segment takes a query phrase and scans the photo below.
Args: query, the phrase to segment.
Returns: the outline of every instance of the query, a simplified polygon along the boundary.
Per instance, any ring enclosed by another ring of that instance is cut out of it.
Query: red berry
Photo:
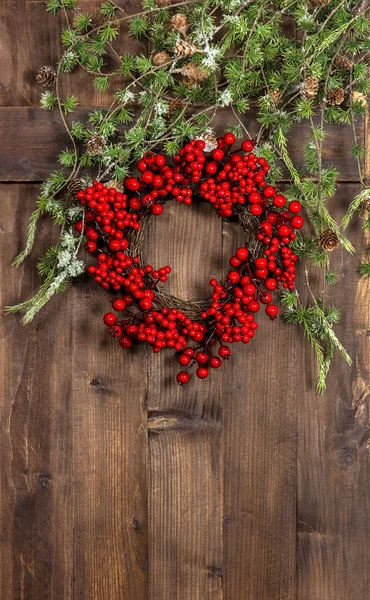
[[[231,352],[229,348],[226,346],[220,346],[218,350],[218,353],[220,357],[226,359],[230,356]]]
[[[236,139],[234,134],[230,132],[227,132],[223,137],[223,141],[229,146],[233,145],[234,144]]]
[[[123,348],[127,348],[131,347],[132,343],[132,341],[129,337],[125,336],[124,336],[120,338],[119,343]]]
[[[254,313],[258,312],[260,308],[259,302],[255,301],[257,300],[253,300],[248,303],[248,308],[249,312]]]
[[[267,306],[265,310],[267,316],[269,316],[271,320],[275,319],[278,313],[278,308],[276,305],[272,304],[271,304]]]
[[[248,152],[248,153],[252,151],[254,146],[252,142],[250,140],[246,140],[242,143],[241,147],[243,151]]]
[[[112,303],[112,308],[117,311],[121,311],[125,309],[125,303],[122,299],[116,298]]]
[[[294,214],[296,214],[300,212],[302,208],[301,204],[297,201],[291,201],[289,205],[289,211]]]
[[[163,213],[163,207],[161,204],[157,203],[153,205],[151,209],[152,214],[158,216]]]
[[[114,325],[115,324],[117,320],[116,316],[112,313],[106,313],[103,318],[105,325],[110,326]]]
[[[204,367],[199,367],[196,371],[196,375],[198,378],[203,379],[207,378],[209,373],[208,369]]]
[[[273,201],[274,205],[279,208],[281,208],[285,206],[286,202],[286,198],[283,196],[279,194],[277,195],[276,195]]]
[[[291,220],[291,223],[292,227],[296,229],[300,229],[303,225],[304,224],[304,220],[303,217],[296,215],[298,216],[294,216]]]
[[[220,358],[213,356],[212,356],[210,360],[210,366],[213,368],[219,368],[221,365],[222,364]]]
[[[214,160],[219,161],[223,159],[224,157],[224,151],[219,148],[216,149],[212,151],[212,156]]]
[[[236,256],[239,260],[243,261],[247,259],[248,257],[248,249],[244,248],[239,248],[236,252]]]
[[[275,191],[273,187],[271,186],[266,186],[264,189],[263,193],[265,197],[269,198],[275,196]]]
[[[265,282],[265,286],[268,290],[272,291],[276,289],[277,285],[277,281],[273,278],[267,278]]]
[[[182,371],[178,373],[176,377],[177,381],[180,385],[182,385],[186,384],[189,380],[189,375],[186,371]]]
[[[191,358],[187,355],[186,354],[182,354],[178,359],[179,364],[182,366],[187,366],[190,362]]]
[[[199,365],[208,363],[208,356],[206,353],[202,352],[198,352],[195,356],[195,359]]]

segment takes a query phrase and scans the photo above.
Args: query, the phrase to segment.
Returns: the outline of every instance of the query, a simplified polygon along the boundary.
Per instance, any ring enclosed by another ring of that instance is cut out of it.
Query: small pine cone
[[[168,116],[171,117],[176,112],[178,112],[182,110],[185,106],[185,104],[179,99],[175,98],[170,101],[169,106]]]
[[[104,183],[104,185],[108,188],[113,188],[122,193],[123,191],[123,183],[116,180],[111,180],[109,181]]]
[[[317,78],[316,77],[310,76],[303,82],[303,94],[306,99],[310,99],[314,98],[317,94],[319,86],[319,82]]]
[[[366,95],[360,92],[356,91],[352,91],[351,98],[351,99],[353,102],[357,102],[363,106],[367,106],[367,99]]]
[[[204,69],[200,67],[195,63],[190,62],[185,65],[180,69],[177,70],[177,72],[181,73],[184,77],[195,83],[199,83],[205,80],[209,77],[209,72]]]
[[[319,242],[324,251],[333,251],[339,244],[340,243],[337,235],[334,231],[329,228],[327,228],[320,234],[319,238]]]
[[[204,141],[206,145],[205,144],[204,152],[210,152],[218,147],[217,139],[216,138],[212,132],[208,132],[210,133],[206,133],[203,135],[199,136],[199,139]]]
[[[275,105],[277,105],[279,102],[281,95],[281,93],[279,89],[274,89],[270,91],[270,96]]]
[[[334,62],[335,66],[339,69],[348,70],[352,70],[353,66],[352,62],[347,56],[343,55],[338,55],[335,60]]]
[[[327,100],[328,104],[332,106],[339,105],[343,102],[345,97],[344,90],[341,88],[334,88],[330,90],[329,89],[327,96]]]
[[[56,77],[56,73],[53,67],[51,66],[44,66],[39,69],[37,73],[36,78],[37,83],[45,87],[49,87],[53,85],[55,83]]]
[[[88,187],[88,182],[86,179],[82,178],[77,178],[79,179],[73,179],[69,182],[67,186],[67,190],[68,198],[73,199],[75,199],[77,192],[84,190]]]
[[[186,14],[181,13],[177,13],[172,17],[171,22],[172,27],[175,32],[179,33],[185,37],[186,37],[187,32],[189,25]]]
[[[99,154],[105,149],[106,143],[104,137],[99,134],[95,134],[90,137],[90,138],[87,143],[87,149],[90,154],[95,155]]]
[[[170,56],[167,52],[163,51],[154,55],[152,61],[155,66],[162,66],[166,64],[171,62],[171,58]]]
[[[320,7],[324,7],[328,5],[329,4],[331,0],[311,0],[311,4],[314,6]]]
[[[199,49],[192,43],[188,41],[180,39],[176,41],[175,46],[175,53],[180,57],[190,57],[197,53],[203,52],[203,51]]]

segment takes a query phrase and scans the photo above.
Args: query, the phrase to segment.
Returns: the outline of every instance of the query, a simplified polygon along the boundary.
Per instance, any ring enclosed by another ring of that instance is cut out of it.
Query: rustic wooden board
[[[125,354],[108,335],[100,319],[109,306],[109,296],[84,278],[50,303],[31,326],[22,327],[17,316],[4,316],[1,332],[1,396],[0,587],[4,600],[70,600],[369,600],[370,477],[369,284],[356,276],[360,257],[335,250],[330,261],[339,274],[339,283],[330,293],[330,299],[343,310],[343,320],[337,331],[355,361],[352,369],[336,359],[324,398],[314,395],[315,366],[309,346],[297,328],[263,319],[252,345],[235,348],[231,361],[206,382],[195,381],[185,390],[172,385],[177,368],[171,355],[157,356],[143,348]],[[11,270],[10,263],[25,241],[27,221],[41,180],[57,165],[55,157],[69,142],[58,115],[38,109],[41,90],[33,81],[40,64],[55,64],[60,51],[60,20],[46,14],[43,0],[19,0],[16,12],[10,0],[0,5],[0,108],[0,182],[2,209],[0,223],[2,306],[29,296],[38,286],[35,259],[53,239],[48,220],[41,224],[33,257],[21,269]],[[243,239],[237,225],[223,224],[206,205],[186,207],[172,203],[160,218],[150,220],[146,256],[156,266],[170,264],[173,269],[166,289],[186,299],[207,297],[210,276],[223,277],[228,256]],[[357,171],[348,151],[352,144],[350,128],[329,126],[325,154],[326,165],[335,162],[343,182],[331,206],[339,219],[357,191]],[[71,84],[62,78],[63,93],[77,93],[81,106],[72,119],[84,117],[91,106],[107,106],[110,94],[99,94],[87,76],[77,71]],[[290,135],[290,154],[301,165],[302,146],[308,139],[308,127],[298,124]],[[366,243],[358,221],[348,233],[360,253]],[[218,128],[236,121],[226,108],[216,118]],[[99,0],[85,0],[86,10],[95,13]],[[136,0],[119,0],[127,10],[135,12]],[[254,134],[257,127],[252,113],[244,121]],[[358,135],[363,138],[366,128],[359,122]],[[127,39],[123,36],[119,52],[125,52]]]
[[[48,175],[52,169],[58,168],[57,155],[71,144],[57,110],[49,112],[37,107],[3,107],[0,111],[0,135],[2,142],[0,149],[0,181],[40,181]],[[353,144],[352,131],[349,126],[339,126],[327,125],[328,132],[324,155],[324,166],[335,164],[340,173],[339,181],[358,182],[358,173],[356,164],[349,151]],[[289,136],[289,151],[295,163],[299,168],[303,167],[302,148],[309,140],[309,128],[306,123],[294,125]],[[237,123],[233,114],[226,109],[219,109],[214,122],[214,127],[223,129],[228,124],[232,125]],[[244,117],[252,136],[258,131],[258,126],[255,120],[254,112]],[[84,119],[88,112],[88,108],[80,108],[67,118],[68,122]],[[363,122],[359,121],[357,125],[357,135],[360,140],[364,135]]]

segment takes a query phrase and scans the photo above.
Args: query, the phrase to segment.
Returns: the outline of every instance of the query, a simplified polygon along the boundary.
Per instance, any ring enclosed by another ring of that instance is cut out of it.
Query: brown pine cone
[[[68,198],[73,199],[75,199],[77,192],[78,192],[87,188],[85,187],[88,187],[88,181],[84,178],[80,178],[76,179],[72,179],[67,185],[67,190]]]
[[[337,235],[334,231],[329,228],[327,228],[320,234],[319,238],[319,242],[324,251],[333,251],[339,244],[340,243]]]
[[[187,32],[189,25],[186,14],[181,13],[177,13],[172,17],[171,22],[172,27],[175,32],[179,33],[185,37],[186,37]]]
[[[218,147],[217,139],[213,133],[214,132],[209,132],[199,136],[199,139],[204,141],[206,145],[204,149],[204,152],[210,152]]]
[[[104,185],[108,188],[115,188],[117,191],[122,193],[123,191],[123,183],[116,180],[111,180],[109,181],[104,183]]]
[[[104,137],[99,134],[95,134],[90,137],[90,138],[87,143],[87,150],[90,154],[95,155],[100,154],[104,150],[106,146],[106,142],[104,138]]]
[[[356,91],[352,91],[351,97],[351,101],[360,103],[363,106],[367,106],[367,99],[366,95],[360,92]]]
[[[182,110],[185,106],[185,104],[179,99],[175,98],[170,101],[169,106],[168,116],[171,117],[176,112],[178,112]]]
[[[317,94],[319,86],[319,81],[316,77],[312,76],[306,78],[303,83],[303,95],[306,99],[310,99],[314,98]]]
[[[185,65],[180,69],[176,71],[182,74],[186,78],[192,82],[199,83],[205,80],[209,77],[209,72],[204,69],[200,67],[195,63],[190,62]]]
[[[170,55],[169,55],[165,50],[154,55],[152,61],[155,66],[162,66],[168,63],[170,63],[171,59]]]
[[[339,105],[343,102],[345,97],[344,90],[341,88],[334,88],[330,90],[329,89],[327,96],[327,100],[328,104],[332,106]]]
[[[37,73],[36,78],[37,83],[45,87],[49,87],[53,85],[55,83],[56,77],[56,73],[53,67],[51,66],[44,66],[39,69]]]
[[[279,89],[272,89],[269,94],[271,98],[275,105],[277,105],[279,102],[281,95],[281,93]]]
[[[311,0],[311,4],[314,6],[320,7],[324,7],[328,5],[329,4],[331,0]]]
[[[192,43],[188,41],[184,40],[177,40],[175,44],[175,53],[180,57],[190,57],[197,53],[203,52],[203,51],[199,49]]]
[[[338,55],[335,60],[334,62],[335,66],[339,69],[348,70],[352,70],[353,66],[352,62],[347,56],[343,55]]]

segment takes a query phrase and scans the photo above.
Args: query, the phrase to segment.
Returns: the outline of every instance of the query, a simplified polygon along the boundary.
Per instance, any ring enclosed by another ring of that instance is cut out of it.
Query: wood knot
[[[221,578],[222,576],[222,568],[214,565],[212,565],[208,567],[209,575],[210,577],[217,578]]]
[[[101,395],[109,393],[109,390],[107,386],[102,381],[97,378],[93,378],[89,383],[96,393]]]
[[[139,531],[140,527],[140,524],[138,519],[134,517],[131,522],[131,527],[133,531]]]
[[[51,487],[51,476],[47,475],[49,474],[41,473],[36,473],[36,478],[38,483],[41,487],[45,489],[46,488]]]

